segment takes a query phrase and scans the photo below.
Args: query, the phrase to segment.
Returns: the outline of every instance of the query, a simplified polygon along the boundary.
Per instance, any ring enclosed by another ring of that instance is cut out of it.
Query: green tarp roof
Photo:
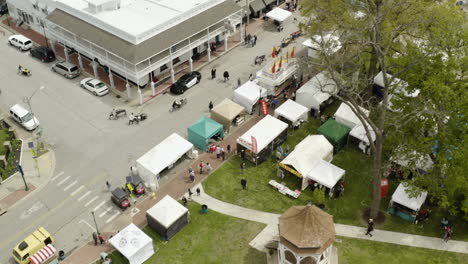
[[[334,145],[334,149],[335,153],[342,149],[346,144],[348,135],[351,129],[348,127],[344,125],[339,123],[333,119],[329,119],[329,120],[325,122],[322,126],[319,127],[317,131],[318,133],[323,135],[329,140],[332,145]]]
[[[219,123],[205,116],[203,116],[187,129],[205,138],[210,138],[214,135],[220,131],[223,131],[223,126]]]

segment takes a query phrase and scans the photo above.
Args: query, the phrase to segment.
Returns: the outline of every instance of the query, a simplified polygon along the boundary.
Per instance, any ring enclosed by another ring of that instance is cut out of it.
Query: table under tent
[[[146,212],[146,218],[149,226],[159,234],[161,235],[163,240],[168,240],[185,227],[189,222],[189,212],[187,208],[182,205],[177,201],[167,194],[166,196],[157,203]]]
[[[400,110],[398,106],[393,105],[398,101],[398,98],[406,97],[410,98],[414,98],[419,95],[420,91],[419,89],[415,89],[412,91],[407,90],[408,83],[398,78],[394,78],[390,85],[391,89],[388,95],[388,102],[387,109],[394,112],[401,112],[401,108]],[[384,84],[383,76],[383,72],[381,70],[374,78],[373,93],[376,97],[381,99],[383,98]],[[387,73],[387,78],[388,80],[394,76]]]
[[[288,99],[287,101],[282,104],[282,105],[275,109],[274,114],[275,117],[290,124],[291,124],[292,127],[299,127],[301,123],[306,121],[308,117],[308,109],[302,105],[295,102],[295,101]]]
[[[319,117],[321,112],[326,108],[326,106],[333,102],[333,98],[332,95],[335,95],[338,91],[335,81],[327,77],[326,72],[321,72],[313,77],[301,87],[296,91],[296,102],[306,107],[311,110],[311,116]]]
[[[345,125],[341,124],[336,121],[332,119],[329,119],[317,129],[317,133],[325,136],[330,142],[334,147],[334,153],[337,153],[346,145],[347,141],[348,135],[351,129]]]
[[[353,111],[350,106],[349,107],[346,103],[342,102],[337,110],[334,115],[334,119],[339,123],[343,124],[351,129],[358,125],[362,124],[362,123],[358,117]],[[362,112],[368,117],[370,112],[366,109],[361,107],[359,107]]]
[[[243,150],[245,150],[245,157],[255,163],[258,164],[268,159],[275,149],[283,143],[287,138],[287,124],[269,115],[266,116],[237,139],[237,151],[239,154]]]
[[[193,148],[193,144],[186,140],[176,133],[173,133],[138,159],[136,163],[138,174],[143,180],[147,186],[154,186],[155,188],[159,188],[159,183],[160,175],[164,170],[172,168],[177,161],[187,154],[188,158],[194,158]]]
[[[260,99],[267,96],[267,90],[259,85],[253,81],[248,81],[242,85],[234,91],[233,100],[236,103],[244,107],[247,113],[253,114],[255,106]]]
[[[308,56],[314,58],[318,58],[320,53],[321,53],[323,48],[326,50],[322,51],[327,55],[330,56],[334,54],[340,50],[342,46],[338,36],[329,33],[322,36],[318,35],[314,35],[313,39],[308,39],[303,42],[302,45],[308,48]]]
[[[422,190],[417,190],[421,192],[415,197],[410,197],[411,195],[407,192],[408,190],[416,187],[411,186],[407,183],[400,183],[397,188],[393,194],[389,205],[388,212],[392,215],[398,216],[408,221],[414,222],[416,219],[419,211],[421,207],[424,203],[427,196],[427,192]]]
[[[322,135],[309,135],[300,142],[288,156],[279,163],[279,167],[284,170],[301,178],[302,178],[301,190],[304,190],[308,185],[309,180],[312,180],[332,190],[336,184],[344,175],[345,171],[330,163],[333,158],[333,147],[327,139]]]
[[[132,223],[126,227],[108,240],[110,244],[126,258],[129,262],[129,264],[142,264],[151,257],[154,253],[153,240],[135,225]]]
[[[224,138],[224,132],[223,125],[217,122],[212,119],[205,116],[203,116],[190,126],[187,130],[188,136],[188,140],[193,143],[197,148],[207,151],[209,145],[211,141],[216,142],[214,141],[220,140]]]
[[[241,124],[245,121],[245,111],[244,107],[226,98],[220,103],[214,107],[211,111],[211,118],[215,121],[223,125],[225,131],[229,132],[230,128],[233,124],[237,126]]]

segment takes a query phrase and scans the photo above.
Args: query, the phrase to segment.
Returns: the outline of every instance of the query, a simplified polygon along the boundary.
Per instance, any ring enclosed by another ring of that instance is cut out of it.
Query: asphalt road
[[[136,159],[173,132],[186,136],[186,128],[202,115],[208,115],[208,104],[211,99],[215,105],[227,97],[231,98],[239,76],[243,82],[260,67],[252,65],[255,55],[271,53],[272,43],[280,44],[281,39],[297,29],[291,20],[283,32],[267,31],[258,33],[257,46],[253,48],[240,46],[202,69],[202,81],[184,94],[189,102],[182,109],[173,113],[168,113],[169,108],[176,97],[169,94],[158,96],[142,107],[133,110],[111,94],[101,97],[96,97],[79,87],[79,80],[85,76],[72,80],[68,80],[50,70],[51,64],[45,64],[5,44],[8,36],[0,36],[0,108],[5,114],[14,103],[23,103],[23,98],[31,96],[40,86],[46,87],[36,92],[31,101],[31,107],[44,129],[44,141],[54,149],[57,163],[54,174],[45,186],[28,196],[26,201],[8,211],[7,215],[0,217],[0,263],[13,263],[10,254],[12,248],[31,232],[41,226],[53,234],[57,242],[57,247],[67,252],[89,240],[94,226],[90,211],[95,211],[97,224],[102,228],[121,216],[121,211],[110,202],[110,197],[105,184],[107,180],[115,187],[123,184],[130,167]],[[107,120],[108,115],[113,107],[135,112],[140,109],[149,115],[148,119],[138,125],[129,126],[125,118],[114,121]],[[28,68],[33,72],[31,78],[17,75],[18,64]],[[232,77],[228,83],[222,82],[220,74],[227,69]],[[211,68],[216,68],[219,76],[217,80],[209,80]],[[302,48],[299,40],[294,43],[297,50]]]

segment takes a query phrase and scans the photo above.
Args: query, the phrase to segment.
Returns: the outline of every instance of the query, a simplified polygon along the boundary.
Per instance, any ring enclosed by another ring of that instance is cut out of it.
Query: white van
[[[13,119],[17,122],[27,130],[29,131],[33,130],[39,126],[39,122],[38,120],[31,112],[21,105],[17,104],[16,104],[10,108],[10,113]]]
[[[23,51],[29,50],[32,48],[33,44],[31,40],[22,35],[14,35],[9,37],[8,42],[10,45],[15,47]]]

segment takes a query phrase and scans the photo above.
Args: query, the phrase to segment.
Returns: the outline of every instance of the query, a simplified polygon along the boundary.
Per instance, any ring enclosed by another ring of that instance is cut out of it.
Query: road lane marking
[[[51,177],[51,181],[53,181],[58,178],[64,174],[64,171],[61,171],[61,172],[57,174],[57,175],[52,178]]]
[[[92,231],[96,231],[95,228],[96,227],[94,227],[88,223],[88,222],[83,219],[79,221],[79,223],[83,223],[87,225]]]
[[[108,219],[106,222],[106,224],[110,222],[114,219],[119,215],[122,213],[118,211],[116,213],[109,218]]]
[[[87,191],[89,192],[87,192],[78,199],[77,201],[81,201],[83,199],[92,192],[89,190]]]
[[[106,213],[110,212],[113,208],[114,207],[108,207],[104,212],[99,215],[99,218],[102,218]]]
[[[68,190],[78,182],[76,181],[73,182],[66,187],[65,186],[64,191],[67,191]]]
[[[82,184],[79,188],[74,191],[71,195],[72,196],[76,195],[83,187],[84,189],[84,187]]]
[[[72,176],[67,176],[67,177],[58,183],[57,186],[60,186],[61,185],[71,177]]]
[[[103,201],[95,207],[93,211],[95,212],[96,211],[103,205],[104,205],[106,201]]]
[[[86,207],[92,203],[94,201],[100,197],[96,196],[93,198],[85,204],[85,208]]]

